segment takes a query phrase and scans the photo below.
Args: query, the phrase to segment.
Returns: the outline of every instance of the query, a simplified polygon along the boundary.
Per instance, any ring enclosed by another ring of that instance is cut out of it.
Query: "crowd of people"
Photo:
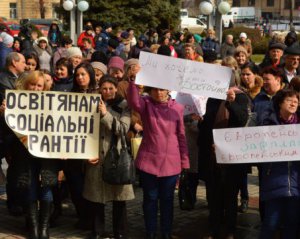
[[[158,228],[163,239],[172,239],[173,206],[174,194],[179,175],[186,172],[195,205],[199,179],[205,182],[209,214],[209,226],[206,239],[220,238],[222,224],[225,223],[225,239],[234,239],[238,212],[246,213],[248,208],[247,174],[251,172],[251,165],[245,164],[223,165],[216,163],[212,130],[217,128],[248,127],[249,115],[256,115],[256,126],[267,125],[298,124],[300,120],[298,108],[299,104],[300,80],[299,74],[300,48],[296,32],[289,32],[287,36],[273,35],[263,61],[258,65],[251,61],[252,45],[245,32],[241,32],[238,40],[227,34],[224,44],[220,44],[213,29],[208,29],[205,38],[189,32],[156,31],[152,29],[136,38],[133,29],[112,31],[112,25],[94,26],[88,22],[75,45],[70,37],[62,35],[57,24],[53,23],[47,37],[41,36],[33,29],[24,29],[22,37],[14,38],[4,31],[0,33],[0,159],[4,157],[8,164],[6,183],[7,207],[12,215],[25,215],[28,239],[49,239],[49,226],[55,227],[62,212],[62,201],[67,187],[79,219],[75,226],[84,230],[91,230],[90,239],[107,238],[129,238],[127,216],[126,201],[134,199],[133,185],[110,185],[102,180],[102,165],[113,137],[117,137],[117,149],[121,150],[121,135],[124,130],[128,142],[138,134],[143,137],[135,163],[143,193],[143,210],[145,225],[145,239],[158,239]],[[99,106],[100,118],[100,158],[85,160],[59,159],[42,159],[30,155],[27,148],[27,138],[16,134],[5,124],[4,114],[6,106],[5,93],[7,89],[42,91],[75,92],[85,94],[102,94]],[[168,90],[136,85],[135,78],[141,67],[138,59],[141,51],[225,66],[233,69],[226,100],[208,98],[204,116],[196,114],[184,115],[184,107],[171,98]],[[281,230],[282,238],[292,239],[297,237],[300,220],[300,162],[258,163],[259,173],[261,229],[259,239],[273,238],[277,230]],[[107,233],[105,229],[105,205],[111,202],[113,206],[112,215],[113,234]],[[157,215],[160,215],[160,227],[158,227]],[[238,193],[242,202],[238,205]]]

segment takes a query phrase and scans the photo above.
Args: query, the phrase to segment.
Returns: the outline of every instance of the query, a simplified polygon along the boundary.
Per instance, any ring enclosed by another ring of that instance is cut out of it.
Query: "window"
[[[240,5],[240,0],[233,0],[232,5],[232,7],[240,7],[241,3]]]
[[[249,0],[248,2],[248,6],[255,6],[255,0]]]
[[[267,7],[274,7],[274,0],[267,0]]]
[[[300,10],[300,0],[295,0],[295,9],[296,9]]]
[[[10,18],[12,19],[16,19],[17,17],[17,3],[9,3],[10,11]]]
[[[291,0],[285,0],[284,3],[284,9],[290,9]]]

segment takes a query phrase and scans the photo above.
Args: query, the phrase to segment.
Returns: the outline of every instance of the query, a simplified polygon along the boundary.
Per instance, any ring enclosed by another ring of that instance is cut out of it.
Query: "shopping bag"
[[[137,155],[142,139],[142,137],[138,135],[134,136],[136,137],[131,138],[131,152],[134,160],[136,159]]]

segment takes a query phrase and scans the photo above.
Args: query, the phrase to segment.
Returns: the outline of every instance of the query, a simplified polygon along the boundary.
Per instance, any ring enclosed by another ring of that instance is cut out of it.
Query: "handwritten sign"
[[[222,66],[213,64],[203,63],[160,55],[150,53],[141,51],[139,61],[141,65],[141,71],[138,73],[136,81],[137,84],[175,91],[195,95],[203,96],[220,99],[226,99],[226,93],[228,89],[230,80],[231,79],[232,69]]]
[[[100,95],[90,94],[82,94],[59,92],[18,91],[6,90],[6,102],[5,119],[8,126],[20,136],[21,141],[26,141],[30,153],[35,156],[43,158],[65,158],[82,159],[97,158],[99,154],[99,132],[100,114],[98,111],[98,106],[100,99]]]
[[[294,125],[265,126],[257,127],[235,128],[217,129],[213,130],[214,142],[216,146],[216,152],[217,162],[222,164],[233,163],[251,163],[268,162],[291,161],[300,160],[300,127],[299,123]]]
[[[198,114],[198,115],[202,116],[205,114],[206,108],[206,103],[208,99],[208,97],[202,96],[198,96],[192,95],[185,93],[178,92],[172,91],[171,93],[171,97],[181,104],[184,105],[185,110],[184,111],[184,115],[188,115],[194,113]]]

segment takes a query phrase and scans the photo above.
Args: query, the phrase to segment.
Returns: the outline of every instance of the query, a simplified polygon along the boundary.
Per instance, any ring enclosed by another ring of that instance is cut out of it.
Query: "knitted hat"
[[[41,43],[39,42],[41,41],[45,41],[48,45],[48,41],[47,37],[39,37],[37,40],[37,44]]]
[[[12,36],[5,32],[3,32],[0,34],[0,38],[2,38],[2,40],[5,46],[8,46],[13,43],[14,39]]]
[[[133,65],[138,65],[139,64],[139,60],[134,58],[132,58],[130,59],[125,62],[125,72],[127,72],[129,68]]]
[[[124,71],[124,60],[121,58],[117,56],[115,56],[111,58],[108,64],[108,68],[116,68],[121,70]]]
[[[82,58],[82,53],[80,49],[81,48],[75,47],[71,47],[67,49],[67,57],[70,58],[74,56],[81,56]]]
[[[239,34],[241,35],[238,37],[243,38],[247,38],[247,34],[243,32]]]
[[[94,69],[98,69],[99,70],[105,75],[107,74],[107,68],[103,63],[99,62],[98,62],[94,61],[96,62],[91,62],[91,64]]]

